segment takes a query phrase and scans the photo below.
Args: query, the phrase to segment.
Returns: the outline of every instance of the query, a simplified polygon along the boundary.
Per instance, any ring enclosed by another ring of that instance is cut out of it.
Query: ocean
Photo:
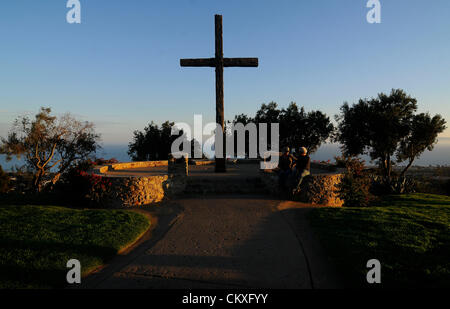
[[[420,158],[416,159],[414,166],[435,166],[439,165],[450,166],[450,139],[444,138],[444,141],[438,143],[435,147],[433,151],[425,151]],[[106,159],[115,158],[121,162],[126,162],[131,160],[127,153],[128,147],[127,145],[105,145],[96,153],[97,157]],[[334,157],[342,154],[341,153],[337,144],[324,144],[319,148],[317,152],[311,155],[311,160],[324,161],[330,160],[334,163]],[[0,164],[5,171],[11,171],[16,166],[20,166],[24,164],[23,160],[14,159],[6,163],[6,159],[4,155],[0,155]],[[361,156],[369,165],[371,159],[367,156]]]
[[[111,158],[115,158],[121,162],[127,162],[132,160],[127,153],[128,149],[128,145],[105,145],[101,147],[97,152],[95,157],[108,159]],[[5,171],[11,171],[15,167],[19,167],[24,165],[24,160],[18,160],[15,158],[8,162],[7,163],[5,155],[0,155],[0,164]]]

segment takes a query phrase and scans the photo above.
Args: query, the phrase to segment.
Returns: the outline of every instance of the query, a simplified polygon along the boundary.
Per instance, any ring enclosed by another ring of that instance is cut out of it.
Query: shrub
[[[346,167],[348,158],[347,158],[343,156],[335,156],[334,158],[336,162],[335,164],[337,166],[335,167],[344,168]]]
[[[79,176],[85,184],[85,188],[88,188],[85,196],[93,205],[98,206],[105,206],[101,204],[105,201],[105,196],[109,193],[112,183],[108,178],[93,174],[87,172],[81,171]]]
[[[90,171],[94,166],[99,165],[113,164],[118,162],[115,158],[107,160],[101,158],[99,159],[82,161],[76,166],[70,169],[64,176],[64,184],[60,189],[72,203],[85,205],[86,203],[92,206],[99,207],[104,199],[103,198],[109,191],[112,185],[109,179],[101,176],[92,174]]]
[[[371,182],[367,174],[364,173],[364,161],[358,158],[345,157],[339,157],[340,164],[345,165],[346,171],[341,181],[337,186],[338,191],[338,195],[344,202],[344,206],[355,207],[363,207],[368,206],[372,198],[370,192],[369,193]]]
[[[388,177],[376,175],[372,177],[372,183],[371,192],[376,195],[402,194],[414,193],[417,192],[419,186],[417,182],[414,178],[410,177],[402,176],[394,176]]]
[[[7,173],[5,173],[0,164],[0,193],[7,193],[10,189],[10,178]]]

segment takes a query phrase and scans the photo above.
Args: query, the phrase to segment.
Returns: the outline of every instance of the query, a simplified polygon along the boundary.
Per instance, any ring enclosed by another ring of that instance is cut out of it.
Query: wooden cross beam
[[[221,125],[222,129],[223,141],[225,141],[224,122],[224,94],[223,71],[224,67],[258,67],[258,58],[223,58],[223,38],[222,19],[222,15],[215,15],[215,58],[191,59],[181,59],[179,64],[183,67],[216,67],[216,123]],[[216,148],[216,159],[215,172],[226,172],[226,157],[225,144],[224,142],[223,152],[223,158],[218,158],[217,147]]]

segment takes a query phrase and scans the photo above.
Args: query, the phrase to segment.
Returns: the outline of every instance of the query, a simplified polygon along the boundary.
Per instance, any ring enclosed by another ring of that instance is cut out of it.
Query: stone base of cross
[[[215,15],[215,58],[191,59],[180,59],[180,65],[184,67],[215,67],[216,73],[216,123],[220,125],[222,129],[223,140],[225,141],[224,122],[224,92],[223,73],[224,67],[258,67],[258,58],[224,58],[223,53],[223,38],[222,15]],[[215,172],[226,172],[226,150],[224,145],[223,150],[223,154],[218,153],[218,147],[216,147]]]

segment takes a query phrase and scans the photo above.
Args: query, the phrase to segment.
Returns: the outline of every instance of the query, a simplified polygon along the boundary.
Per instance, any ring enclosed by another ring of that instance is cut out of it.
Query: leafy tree
[[[24,156],[27,164],[34,174],[33,185],[36,190],[40,192],[43,178],[53,169],[57,169],[50,181],[55,184],[63,173],[71,167],[84,160],[96,151],[98,146],[99,135],[95,133],[93,124],[88,122],[81,122],[69,114],[58,117],[51,115],[51,109],[42,107],[33,120],[26,116],[18,117],[15,121],[12,129],[6,138],[1,139],[0,153],[6,154],[8,161],[14,156],[18,158]]]
[[[363,154],[369,154],[372,160],[377,160],[386,178],[391,179],[393,165],[405,161],[409,162],[399,175],[403,177],[414,161],[418,157],[426,150],[432,150],[439,134],[445,130],[445,121],[439,114],[432,117],[428,113],[414,114],[417,110],[417,100],[408,95],[402,89],[393,89],[389,95],[380,92],[377,98],[367,99],[360,99],[358,103],[350,106],[345,102],[341,108],[341,114],[335,117],[339,124],[335,140],[341,143],[343,153],[348,156],[355,156]],[[393,160],[395,155],[397,161]]]
[[[233,124],[240,123],[242,123],[244,126],[248,124],[249,123],[254,122],[254,119],[244,114],[239,114],[241,115],[236,115],[233,121]]]
[[[235,116],[234,120],[232,122],[233,125],[240,123],[245,127],[246,125],[250,123],[254,123],[254,119],[244,114],[240,114]],[[249,146],[249,133],[247,130],[245,133],[245,157],[248,158],[250,149]],[[233,136],[234,146],[234,156],[236,157],[238,156],[237,149],[238,145],[237,140],[237,132],[233,132],[234,138]],[[228,132],[228,127],[226,131],[229,135],[232,132]]]
[[[167,160],[168,156],[171,152],[171,145],[177,138],[183,135],[183,131],[179,131],[179,135],[171,135],[172,129],[175,125],[174,122],[165,121],[160,127],[152,121],[148,126],[144,128],[144,131],[134,131],[133,141],[129,143],[128,152],[133,161]],[[191,148],[191,155],[193,156],[195,149],[201,149],[199,142],[194,139],[190,140]]]
[[[310,153],[317,151],[321,144],[325,142],[330,136],[334,129],[334,127],[329,118],[325,114],[320,111],[313,111],[306,113],[303,106],[299,109],[296,103],[292,102],[287,109],[282,109],[280,113],[280,144],[284,146],[289,146],[297,149],[300,147],[306,147]]]
[[[267,142],[269,146],[271,134],[270,129],[270,123],[279,123],[280,127],[279,138],[280,144],[280,148],[287,146],[295,148],[306,147],[310,153],[317,151],[321,144],[325,142],[334,131],[334,127],[329,118],[324,113],[317,111],[305,112],[303,106],[299,109],[296,103],[292,102],[286,109],[279,109],[277,103],[271,102],[267,104],[262,104],[260,109],[256,113],[254,119],[244,114],[237,115],[233,121],[234,124],[240,122],[245,125],[250,122],[254,122],[255,124],[264,123],[268,124]],[[248,140],[246,140],[246,146],[248,150]],[[258,137],[259,135],[259,126],[258,128]]]
[[[397,158],[399,162],[407,161],[408,163],[401,173],[401,176],[404,176],[406,172],[413,163],[415,159],[421,155],[425,150],[432,151],[437,140],[437,135],[445,130],[445,120],[439,115],[431,117],[429,113],[421,113],[412,117],[410,124],[410,131],[407,137],[401,140],[399,149],[397,154]]]
[[[260,109],[256,112],[256,115],[254,119],[256,123],[275,123],[279,122],[280,118],[280,114],[281,112],[278,108],[278,107],[277,103],[273,102],[273,101],[267,104],[262,104]]]
[[[167,159],[170,152],[170,146],[177,136],[171,136],[171,130],[175,123],[167,121],[162,124],[161,128],[152,121],[148,126],[144,128],[144,131],[134,131],[133,142],[129,143],[128,149],[129,147],[128,153],[131,157],[133,161],[139,161],[162,160]]]
[[[257,126],[258,138],[257,148],[259,153],[261,152],[259,148],[260,144],[262,137],[259,124],[263,123],[267,123],[267,136],[266,134],[267,139],[266,144],[269,151],[271,146],[271,135],[272,137],[271,124],[274,123],[280,123],[280,111],[277,104],[273,101],[267,104],[262,104],[260,109],[255,114],[254,121]],[[281,137],[278,138],[281,140]]]

